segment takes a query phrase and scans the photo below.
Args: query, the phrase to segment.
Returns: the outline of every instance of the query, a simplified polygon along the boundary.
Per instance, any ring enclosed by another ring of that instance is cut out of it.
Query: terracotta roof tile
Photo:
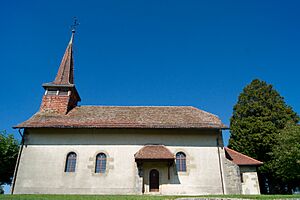
[[[72,33],[71,39],[66,49],[60,65],[58,72],[54,81],[53,80],[53,84],[60,85],[65,85],[74,84],[74,71],[73,52],[73,45],[72,40],[73,42],[74,33]]]
[[[218,128],[226,128],[226,127],[217,116],[190,106],[79,106],[72,109],[68,114],[59,114],[47,111],[42,112],[38,112],[28,120],[14,127],[15,128],[39,128],[43,127],[64,128]]]
[[[174,156],[169,149],[168,149],[163,145],[147,145],[142,148],[134,155],[136,160],[146,159],[147,160],[162,160],[160,159],[167,160],[165,159],[171,160],[169,159],[174,160]]]
[[[226,158],[230,160],[234,163],[238,165],[261,165],[264,163],[255,159],[238,152],[231,149],[227,147],[225,147],[226,157]]]

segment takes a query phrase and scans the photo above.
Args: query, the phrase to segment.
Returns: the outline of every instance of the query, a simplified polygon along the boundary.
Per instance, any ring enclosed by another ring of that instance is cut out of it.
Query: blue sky
[[[300,1],[280,1],[276,0],[254,1],[227,0],[221,1],[166,1],[159,0],[143,1],[112,1],[28,1],[3,1],[0,8],[0,71],[1,75],[0,122],[0,129],[18,135],[11,127],[25,120],[38,111],[44,91],[41,85],[54,79],[63,54],[70,37],[70,27],[73,16],[77,16],[80,22],[75,38],[75,82],[82,99],[81,105],[191,105],[218,115],[225,124],[229,125],[229,120],[232,114],[232,108],[244,86],[250,83],[252,79],[257,78],[264,80],[273,85],[296,112],[300,112],[299,98],[300,50]],[[225,145],[230,133],[224,133]]]

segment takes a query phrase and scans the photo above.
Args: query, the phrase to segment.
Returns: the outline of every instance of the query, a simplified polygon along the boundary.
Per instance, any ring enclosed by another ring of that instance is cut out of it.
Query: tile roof
[[[230,160],[234,163],[238,165],[261,165],[264,163],[255,159],[238,152],[231,149],[227,147],[225,147],[226,157],[226,158]]]
[[[44,127],[63,128],[213,128],[220,129],[226,127],[217,116],[214,115],[191,106],[79,106],[76,107],[66,114],[60,114],[48,111],[39,111],[28,120],[13,127],[16,128],[40,128]]]
[[[136,160],[174,160],[174,156],[169,149],[168,149],[163,145],[147,145],[142,148],[134,155]]]

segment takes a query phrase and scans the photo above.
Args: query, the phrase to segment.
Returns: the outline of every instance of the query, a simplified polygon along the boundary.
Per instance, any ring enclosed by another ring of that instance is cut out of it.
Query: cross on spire
[[[78,21],[77,17],[73,17],[73,21],[74,19],[72,26],[71,24],[72,32],[73,33],[75,33],[76,29],[76,28],[80,23]]]

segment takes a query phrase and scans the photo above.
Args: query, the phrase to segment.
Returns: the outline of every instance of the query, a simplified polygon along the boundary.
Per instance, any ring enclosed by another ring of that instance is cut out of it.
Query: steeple
[[[81,100],[74,83],[74,72],[73,49],[73,45],[75,30],[75,26],[78,25],[76,20],[73,26],[71,38],[69,43],[66,49],[60,65],[56,76],[54,81],[49,83],[45,83],[42,85],[45,90],[45,93],[42,100],[40,111],[55,112],[61,114],[66,114],[72,109],[77,106],[77,103]]]
[[[73,52],[73,42],[75,31],[72,31],[72,33],[70,41],[66,49],[60,65],[58,72],[54,81],[53,80],[53,84],[63,85],[74,84],[74,71]]]

